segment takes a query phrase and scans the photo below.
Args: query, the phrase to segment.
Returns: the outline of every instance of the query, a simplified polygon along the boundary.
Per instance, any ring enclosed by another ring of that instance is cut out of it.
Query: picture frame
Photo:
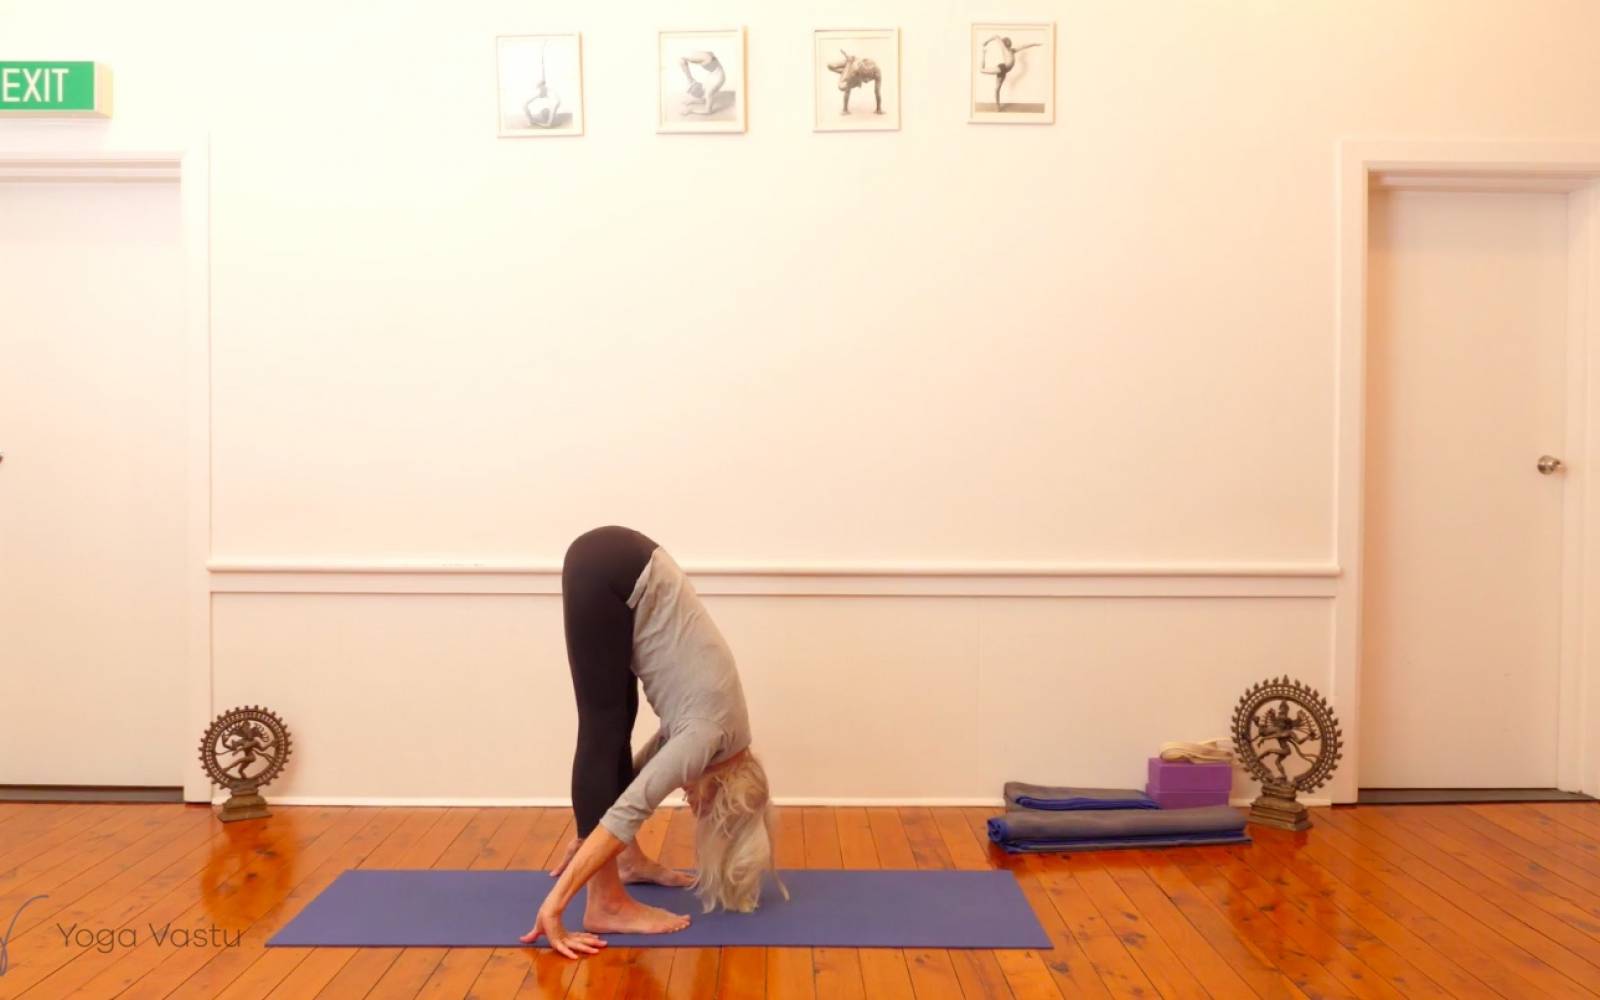
[[[746,131],[746,32],[742,27],[710,30],[659,30],[657,49],[657,131],[661,133],[741,133]]]
[[[813,32],[814,131],[891,131],[900,129],[900,28],[877,29],[818,29]]]
[[[535,137],[582,136],[585,126],[581,33],[562,33],[502,35],[496,37],[497,133],[500,137]]]
[[[970,63],[968,122],[986,124],[1053,124],[1055,109],[1055,67],[1056,47],[1054,22],[985,21],[972,23],[969,38]]]

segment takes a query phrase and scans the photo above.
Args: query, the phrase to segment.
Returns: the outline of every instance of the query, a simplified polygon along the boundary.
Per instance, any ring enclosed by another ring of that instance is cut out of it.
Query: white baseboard
[[[398,797],[290,795],[281,797],[268,795],[268,803],[286,806],[405,807],[414,808],[570,808],[570,799],[558,797]],[[971,807],[1000,808],[1002,800],[995,797],[859,797],[776,797],[775,805],[794,807],[814,806],[837,807]],[[1334,804],[1328,797],[1307,797],[1300,800],[1309,807],[1328,807]],[[1231,798],[1229,805],[1248,809],[1253,797]],[[663,802],[663,807],[675,808],[684,804],[680,793]],[[227,799],[225,795],[213,796],[212,803],[218,805]]]
[[[268,805],[297,806],[397,807],[418,808],[571,808],[570,799],[557,797],[395,797],[294,795],[274,796],[267,792]],[[863,798],[841,797],[779,797],[774,800],[776,806],[888,807],[999,807],[1000,798],[978,797],[873,797]],[[667,809],[684,805],[681,793],[676,793],[661,804]],[[212,804],[219,805],[228,797],[219,793],[212,798]]]

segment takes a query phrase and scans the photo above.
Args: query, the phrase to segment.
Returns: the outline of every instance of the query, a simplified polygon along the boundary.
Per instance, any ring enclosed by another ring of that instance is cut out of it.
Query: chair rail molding
[[[838,596],[1143,597],[1332,597],[1340,570],[1330,562],[1309,561],[1214,563],[1065,563],[961,561],[937,562],[690,562],[684,566],[701,594],[712,595]],[[487,594],[560,594],[560,561],[282,559],[215,558],[208,564],[212,593]]]

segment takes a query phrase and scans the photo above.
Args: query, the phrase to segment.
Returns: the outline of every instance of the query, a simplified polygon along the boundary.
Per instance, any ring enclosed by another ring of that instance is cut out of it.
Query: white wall
[[[732,573],[714,604],[740,653],[778,787],[801,796],[987,797],[1001,778],[1132,783],[1160,740],[1218,735],[1244,682],[1272,673],[1331,683],[1335,487],[1335,142],[1341,137],[1577,139],[1600,134],[1600,5],[1572,2],[1063,2],[774,5],[462,2],[440,6],[289,1],[259,12],[211,4],[10,4],[0,9],[6,52],[101,59],[117,71],[117,121],[75,128],[82,143],[126,146],[206,130],[212,147],[213,558],[226,565],[345,566],[345,573],[217,575],[219,588],[312,592],[221,595],[215,602],[215,702],[279,705],[298,730],[300,758],[278,795],[559,797],[570,718],[551,570],[571,535],[597,523],[628,522],[665,541],[686,565]],[[749,27],[750,132],[739,137],[654,134],[654,29],[743,23]],[[1058,122],[1046,128],[964,123],[966,22],[989,15],[1058,21]],[[903,28],[903,131],[886,134],[812,134],[809,30],[865,23]],[[588,136],[501,141],[494,133],[494,34],[583,30]],[[527,572],[396,576],[358,571],[377,563],[511,565]],[[432,751],[412,774],[387,773],[370,753],[425,736]],[[841,737],[864,748],[850,766],[834,755]],[[450,594],[328,594],[412,588]],[[907,575],[931,564],[965,577]],[[796,596],[843,588],[871,596]],[[379,709],[408,721],[391,733]]]

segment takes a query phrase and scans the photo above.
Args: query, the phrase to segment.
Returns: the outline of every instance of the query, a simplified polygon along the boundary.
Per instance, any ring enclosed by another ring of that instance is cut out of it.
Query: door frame
[[[186,620],[184,688],[188,695],[185,716],[198,751],[200,736],[211,720],[212,697],[210,585],[207,569],[211,530],[210,475],[210,160],[208,136],[133,146],[107,145],[103,128],[72,123],[25,127],[0,133],[0,184],[96,182],[178,184],[185,255],[186,418],[186,539],[184,561]],[[186,801],[211,801],[213,788],[196,755],[185,755],[181,781]]]
[[[1600,263],[1600,143],[1388,141],[1350,140],[1339,143],[1337,174],[1337,283],[1336,552],[1340,573],[1335,604],[1332,701],[1349,735],[1344,764],[1331,789],[1335,802],[1355,801],[1359,771],[1366,399],[1367,285],[1370,195],[1374,188],[1393,190],[1546,192],[1568,195],[1569,249],[1566,441],[1553,444],[1563,449],[1567,494],[1564,501],[1558,731],[1555,735],[1558,788],[1600,795],[1600,626],[1593,597],[1600,589],[1600,490],[1588,488],[1588,472],[1600,457],[1600,442],[1587,429],[1600,426],[1600,391],[1592,391],[1600,371]]]

